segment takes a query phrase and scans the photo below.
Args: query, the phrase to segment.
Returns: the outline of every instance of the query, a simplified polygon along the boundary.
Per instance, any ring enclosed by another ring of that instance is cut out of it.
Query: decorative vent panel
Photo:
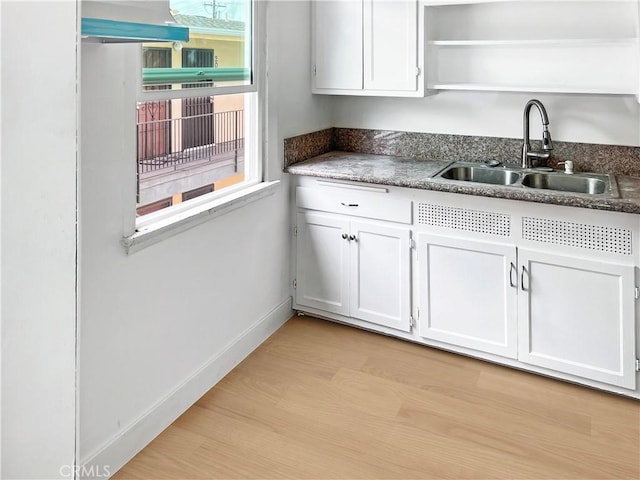
[[[522,232],[523,239],[545,243],[561,245],[618,254],[632,255],[632,231],[627,229],[552,220],[541,218],[523,217]]]
[[[430,204],[423,203],[419,203],[418,208],[418,224],[428,225],[453,229],[499,236],[510,236],[510,216],[505,214]]]

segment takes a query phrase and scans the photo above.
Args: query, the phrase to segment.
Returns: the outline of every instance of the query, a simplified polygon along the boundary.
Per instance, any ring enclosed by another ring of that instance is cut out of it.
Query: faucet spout
[[[549,119],[544,105],[539,100],[533,99],[528,101],[525,106],[523,118],[523,137],[522,160],[522,168],[532,168],[532,159],[545,160],[549,159],[553,149],[551,137],[549,130]],[[530,110],[535,105],[540,114],[543,128],[542,143],[542,150],[535,151],[531,149],[530,138]]]

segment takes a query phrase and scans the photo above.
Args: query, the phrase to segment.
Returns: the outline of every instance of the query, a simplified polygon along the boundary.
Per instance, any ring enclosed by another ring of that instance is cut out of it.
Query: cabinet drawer
[[[385,188],[378,192],[367,191],[345,188],[327,190],[307,187],[296,187],[296,205],[300,208],[344,214],[359,217],[363,217],[409,224],[412,222],[412,203],[409,199],[391,198]]]

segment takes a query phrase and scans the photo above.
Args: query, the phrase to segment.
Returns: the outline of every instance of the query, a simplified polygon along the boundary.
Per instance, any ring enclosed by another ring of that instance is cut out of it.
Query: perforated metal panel
[[[522,233],[523,239],[539,242],[568,246],[611,253],[628,255],[632,255],[632,232],[628,229],[610,227],[530,217],[522,217]]]
[[[418,224],[435,226],[478,233],[482,233],[499,236],[510,236],[510,216],[505,214],[459,208],[432,204],[418,203]]]

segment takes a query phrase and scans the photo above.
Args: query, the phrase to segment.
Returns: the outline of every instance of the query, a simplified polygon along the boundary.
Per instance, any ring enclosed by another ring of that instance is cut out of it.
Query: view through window
[[[143,88],[146,92],[162,90],[172,92],[164,98],[137,102],[137,216],[145,215],[227,187],[252,180],[256,170],[246,161],[257,156],[247,155],[256,108],[251,108],[256,94],[253,87],[252,56],[252,38],[253,12],[250,0],[170,0],[171,12],[178,25],[189,28],[189,42],[145,43],[142,48]]]

